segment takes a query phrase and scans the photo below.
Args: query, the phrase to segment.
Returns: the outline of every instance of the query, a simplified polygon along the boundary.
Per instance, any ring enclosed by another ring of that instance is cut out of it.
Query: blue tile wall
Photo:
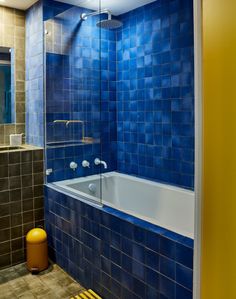
[[[45,187],[45,210],[46,226],[50,251],[50,257],[87,288],[92,288],[105,299],[141,298],[156,299],[192,299],[193,255],[193,240],[174,233],[108,207],[100,208],[95,208],[72,197],[63,194],[49,187]]]
[[[192,0],[166,0],[162,1],[156,1],[150,4],[131,11],[119,17],[124,25],[117,33],[117,124],[118,168],[120,172],[141,176],[188,188],[193,189],[194,161],[194,74],[193,51],[193,8]]]
[[[61,105],[59,98],[63,99],[63,104],[64,111],[54,111],[58,116],[75,118],[82,117],[84,113],[82,107],[86,107],[86,116],[87,120],[92,115],[98,122],[93,121],[87,126],[88,134],[100,134],[101,144],[100,150],[91,153],[90,145],[88,151],[83,149],[84,155],[72,155],[80,157],[78,162],[86,156],[93,159],[94,155],[100,155],[109,162],[110,169],[165,182],[188,188],[193,189],[194,159],[194,130],[193,61],[193,30],[192,1],[165,1],[155,1],[155,2],[120,16],[124,26],[118,32],[102,30],[101,35],[101,43],[97,41],[98,33],[95,25],[96,19],[80,24],[80,30],[73,36],[81,9],[72,7],[70,33],[73,37],[72,50],[67,63],[74,66],[72,73],[73,82],[62,76],[65,89],[62,90],[48,87],[47,92],[53,104],[51,108]],[[43,146],[43,32],[42,19],[47,20],[66,10],[71,10],[71,6],[48,0],[36,4],[28,10],[26,22],[26,135],[28,144]],[[64,164],[55,163],[55,175],[51,180],[68,178],[72,176],[69,170],[65,155],[63,160],[54,153],[55,158]],[[47,63],[52,75],[59,71],[54,62],[66,61],[66,57],[58,59],[57,54],[49,53]],[[89,81],[83,84],[81,91],[71,87],[87,76],[93,77],[95,73],[97,77],[93,82]],[[67,96],[63,93],[71,90],[70,101],[66,101]],[[59,126],[57,136],[63,137],[63,129]],[[73,128],[76,138],[81,130],[78,125],[78,130]],[[61,68],[60,73],[66,75],[66,69]],[[96,56],[101,48],[101,57]],[[82,48],[77,46],[82,42]],[[76,78],[77,70],[80,75]],[[100,102],[98,98],[101,90]],[[49,112],[48,119],[52,118]],[[65,173],[61,170],[66,168]],[[85,174],[94,173],[89,171]],[[72,109],[75,113],[71,114]],[[50,140],[50,131],[48,135]]]
[[[90,18],[85,22],[78,22],[78,16],[85,10],[77,7],[58,6],[55,1],[47,1],[44,7],[44,19],[50,18],[58,24],[62,24],[62,40],[58,41],[59,35],[55,33],[56,49],[60,46],[64,49],[60,54],[53,50],[47,52],[47,135],[48,141],[57,141],[66,138],[79,140],[81,135],[81,127],[73,125],[70,131],[62,125],[53,125],[52,120],[59,118],[86,119],[86,134],[90,136],[101,140],[99,151],[97,146],[80,149],[83,154],[73,155],[79,164],[84,158],[92,161],[95,156],[100,156],[109,163],[109,170],[114,170],[191,189],[194,187],[194,93],[193,78],[194,74],[193,59],[193,9],[192,0],[157,1],[129,12],[118,17],[123,23],[123,28],[116,30],[102,30],[100,39],[100,33],[96,26],[97,17]],[[48,179],[51,181],[96,173],[96,169],[71,173],[66,155],[59,151],[59,157],[55,151],[47,156],[51,157],[49,164],[54,166],[55,173]]]

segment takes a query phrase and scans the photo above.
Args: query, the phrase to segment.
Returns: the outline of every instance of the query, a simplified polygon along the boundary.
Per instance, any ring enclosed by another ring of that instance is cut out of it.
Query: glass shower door
[[[93,9],[88,9],[85,7],[66,5],[62,5],[60,13],[49,19],[44,22],[45,32],[45,107],[46,113],[45,122],[45,136],[47,179],[47,183],[52,183],[58,187],[66,185],[58,183],[66,181],[74,192],[101,203],[101,166],[94,163],[96,158],[101,159],[101,127],[102,125],[101,106],[101,29],[96,24],[100,20],[100,16],[87,17],[81,18],[82,14],[89,14],[100,9],[100,1],[93,1]],[[94,188],[89,188],[90,180],[94,180]]]

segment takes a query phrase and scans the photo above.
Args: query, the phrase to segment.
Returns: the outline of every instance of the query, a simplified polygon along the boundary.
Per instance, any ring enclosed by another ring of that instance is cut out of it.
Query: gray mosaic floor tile
[[[33,275],[26,270],[25,264],[22,264],[6,269],[0,271],[0,299],[9,299],[13,298],[26,299],[69,299],[70,297],[79,293],[79,291],[83,290],[82,286],[76,282],[56,264],[51,265],[48,270],[42,272],[37,275]]]

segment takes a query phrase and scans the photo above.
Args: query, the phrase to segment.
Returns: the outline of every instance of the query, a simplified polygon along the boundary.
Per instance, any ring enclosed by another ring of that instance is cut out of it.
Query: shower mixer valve
[[[72,161],[70,164],[70,168],[74,171],[77,169],[78,165],[77,163]]]
[[[82,161],[82,165],[84,168],[88,167],[86,168],[90,168],[90,162],[86,161],[88,160],[84,160]]]

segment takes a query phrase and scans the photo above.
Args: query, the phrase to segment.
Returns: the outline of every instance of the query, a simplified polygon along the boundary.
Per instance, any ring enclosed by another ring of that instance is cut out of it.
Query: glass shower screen
[[[102,29],[96,25],[104,17],[99,14],[90,17],[89,14],[100,10],[100,1],[93,1],[93,9],[82,7],[62,4],[60,13],[44,22],[45,34],[44,52],[45,56],[45,98],[46,122],[45,127],[46,165],[47,183],[52,183],[60,188],[62,186],[66,187],[67,191],[71,191],[89,195],[92,200],[96,200],[101,203],[101,184],[100,175],[103,170],[101,164],[96,165],[94,162],[96,158],[102,160],[102,139],[107,130],[102,129],[105,120],[101,114],[102,97],[106,96],[101,77],[105,76],[101,68],[107,58],[101,56],[102,38]],[[94,181],[91,186],[90,179],[92,177]]]

